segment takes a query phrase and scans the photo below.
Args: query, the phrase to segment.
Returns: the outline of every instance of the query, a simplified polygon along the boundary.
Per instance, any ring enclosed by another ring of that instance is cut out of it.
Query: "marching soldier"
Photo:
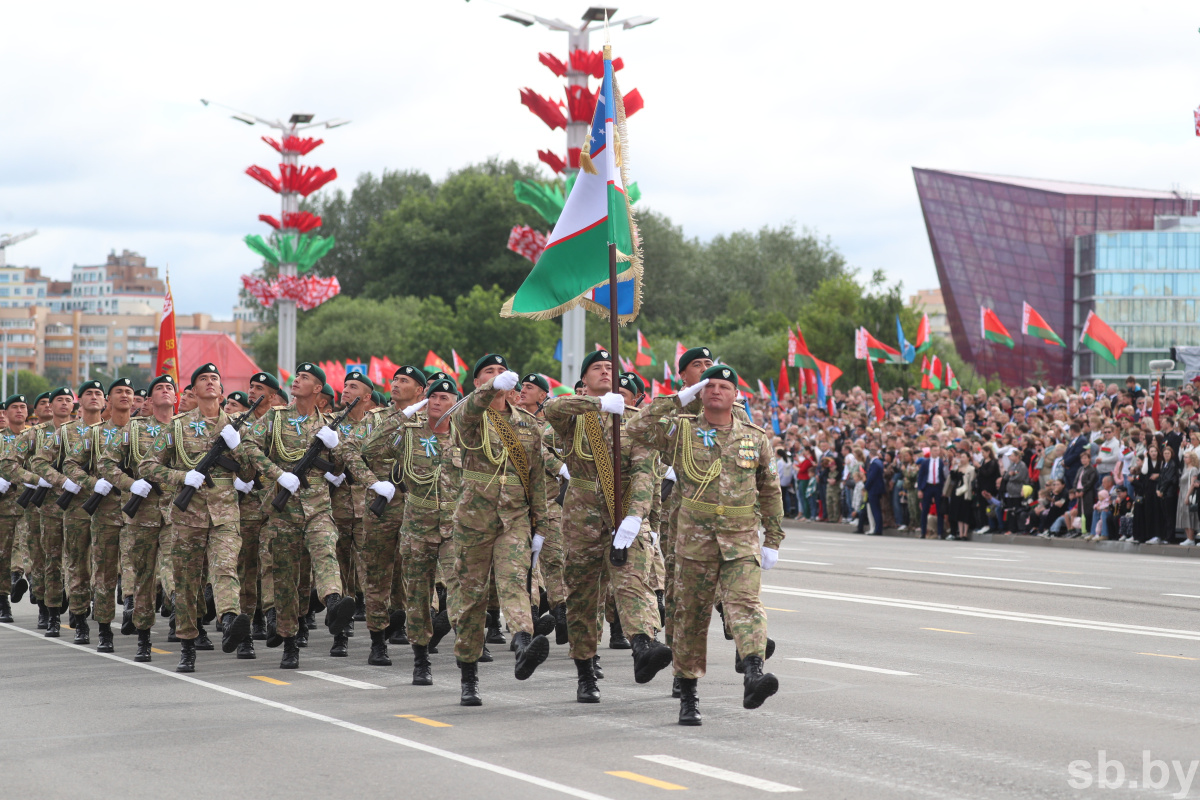
[[[19,524],[22,520],[24,510],[16,502],[24,487],[17,479],[9,480],[0,476],[0,622],[13,622],[9,603],[10,593],[14,602],[19,601],[27,586],[23,569],[14,569],[12,557]],[[28,407],[24,395],[14,394],[5,400],[2,407],[5,413],[6,425],[3,432],[3,457],[7,458],[9,449],[14,447],[23,430]],[[11,475],[4,463],[0,461],[0,474]],[[7,585],[2,579],[7,574],[11,576]]]
[[[240,545],[238,499],[233,483],[235,473],[218,463],[207,476],[213,485],[206,485],[206,476],[195,470],[219,435],[231,451],[236,451],[241,440],[220,407],[220,376],[216,364],[206,363],[195,369],[190,380],[196,408],[179,414],[159,433],[139,469],[139,477],[159,485],[165,494],[173,494],[186,485],[196,490],[186,511],[171,507],[170,522],[173,529],[172,560],[175,589],[176,636],[181,646],[177,672],[195,672],[196,640],[200,633],[196,616],[204,601],[205,557],[212,577],[214,600],[222,625],[222,651],[231,654],[250,633],[250,616],[239,613],[239,585],[237,562]]]
[[[651,508],[647,519],[653,544],[653,548],[648,585],[655,592],[661,625],[665,625],[665,586],[664,582],[665,568],[664,558],[660,546],[659,535],[662,519],[662,500],[660,488],[665,477],[665,467],[659,454],[655,454],[652,471],[652,484],[653,490]],[[619,390],[625,401],[627,406],[640,409],[645,397],[645,386],[640,376],[633,372],[622,373],[619,383]]]
[[[719,365],[706,370],[699,381],[674,396],[657,398],[627,426],[629,435],[641,444],[674,457],[680,506],[675,551],[675,582],[688,591],[677,593],[673,647],[675,670],[681,689],[680,725],[701,725],[696,681],[706,673],[707,632],[719,591],[736,644],[744,677],[744,708],[755,709],[778,690],[778,679],[762,670],[767,647],[766,616],[760,599],[761,570],[774,567],[782,539],[782,497],[769,438],[764,430],[740,419],[734,412],[738,376],[731,366]],[[703,402],[700,415],[683,412],[697,397]],[[759,546],[756,503],[765,529],[765,541]]]
[[[238,573],[241,584],[240,605],[242,612],[252,614],[252,638],[240,644],[236,655],[241,659],[255,659],[253,640],[267,640],[268,628],[275,629],[275,620],[272,566],[268,539],[263,536],[266,517],[262,510],[266,494],[263,482],[252,476],[250,481],[242,481],[240,477],[235,477],[235,488],[239,493],[239,509],[242,544],[238,559]],[[248,428],[267,414],[273,406],[286,404],[287,396],[273,375],[260,371],[250,378],[247,400],[251,404],[262,399]]]

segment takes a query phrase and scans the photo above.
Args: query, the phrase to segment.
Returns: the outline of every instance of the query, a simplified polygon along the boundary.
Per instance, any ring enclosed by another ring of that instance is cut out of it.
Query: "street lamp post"
[[[501,18],[529,27],[537,23],[551,30],[567,32],[569,38],[566,77],[568,85],[587,87],[588,74],[571,66],[570,53],[576,50],[589,51],[589,25],[594,22],[603,24],[606,18],[616,13],[617,9],[609,7],[589,7],[582,17],[582,25],[574,26],[557,18],[551,19],[515,10],[502,14]],[[564,385],[572,386],[577,379],[585,352],[585,309],[581,306],[577,306],[562,314],[562,355],[560,380]],[[566,127],[568,154],[583,147],[588,132],[589,120],[569,120]],[[626,30],[655,22],[657,17],[635,16],[619,20],[609,20],[609,26],[619,25]],[[568,164],[567,169],[573,171],[579,169]]]

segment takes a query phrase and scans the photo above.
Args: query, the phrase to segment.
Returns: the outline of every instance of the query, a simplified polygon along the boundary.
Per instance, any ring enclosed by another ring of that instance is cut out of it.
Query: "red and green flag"
[[[564,385],[560,382],[552,377],[543,373],[539,373],[547,382],[550,389],[550,394],[555,397],[565,395],[573,394],[573,389]]]
[[[876,380],[872,359],[867,359],[867,366],[871,396],[873,401],[876,421],[879,422],[883,420],[884,415],[881,392]]]
[[[949,389],[954,390],[958,390],[960,386],[952,369],[948,362],[945,365],[945,374],[944,385]]]
[[[635,360],[636,366],[653,366],[658,363],[651,349],[648,341],[639,329],[637,332],[637,354]]]
[[[1049,344],[1066,347],[1065,343],[1050,327],[1037,311],[1025,301],[1023,306],[1022,327],[1022,333],[1042,340]]]
[[[927,313],[924,313],[919,324],[915,345],[915,354],[922,354],[930,349],[932,343],[931,338],[930,321]]]
[[[787,365],[787,359],[782,359],[781,364],[777,388],[777,392],[780,397],[787,396],[790,392],[790,386]]]
[[[816,369],[816,362],[813,356],[809,350],[798,325],[794,334],[794,342],[795,348],[792,361],[793,366],[800,367],[806,369]],[[789,352],[792,352],[792,342],[789,340]],[[792,336],[790,329],[789,330],[789,336]]]
[[[932,384],[929,379],[929,373],[930,369],[928,356],[922,356],[921,377],[921,381],[920,388],[924,390],[928,390],[933,388]]]
[[[907,364],[900,352],[877,339],[864,328],[859,328],[856,335],[855,350],[855,357],[880,363],[901,364]]]
[[[452,356],[453,372],[449,374],[454,374],[460,387],[465,387],[467,379],[471,375],[471,370],[468,364],[457,354],[456,350],[452,349]]]
[[[942,363],[939,357],[935,353],[929,361],[928,381],[932,390],[939,390],[942,388]]]
[[[426,358],[423,367],[426,372],[440,371],[444,372],[448,375],[454,374],[454,369],[445,361],[432,350],[428,350]],[[374,356],[371,361],[374,362]]]
[[[984,340],[1003,345],[1011,349],[1014,347],[1014,341],[1008,331],[991,309],[981,306],[981,335]]]
[[[1095,354],[1116,365],[1126,346],[1126,342],[1120,337],[1099,317],[1092,311],[1090,311],[1085,321],[1080,339],[1080,343],[1092,350]]]

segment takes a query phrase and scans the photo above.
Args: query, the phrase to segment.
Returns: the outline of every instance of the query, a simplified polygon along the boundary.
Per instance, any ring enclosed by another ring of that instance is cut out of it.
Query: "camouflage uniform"
[[[254,474],[244,476],[254,480],[254,489],[239,496],[239,507],[241,546],[238,556],[237,569],[240,584],[239,605],[242,614],[253,614],[258,606],[265,610],[270,608],[274,597],[268,595],[270,561],[264,557],[265,546],[261,534],[266,518],[261,508],[268,493]]]
[[[593,453],[594,444],[585,432],[584,414],[598,413],[604,439],[611,449],[613,415],[600,412],[600,397],[567,395],[554,399],[544,407],[547,419],[568,447],[565,458],[571,477],[563,508],[562,532],[565,556],[564,579],[567,589],[568,623],[571,658],[579,660],[594,657],[600,632],[598,617],[607,601],[606,585],[611,586],[622,625],[629,635],[644,634],[653,639],[658,627],[656,599],[647,584],[652,543],[647,522],[652,500],[652,457],[646,447],[623,436],[621,446],[622,509],[612,519]],[[614,568],[609,559],[613,533],[626,515],[643,519],[642,530],[628,550],[627,564]]]
[[[124,520],[118,495],[113,490],[101,501],[95,514],[89,517],[82,507],[87,498],[93,493],[98,476],[106,473],[99,472],[99,458],[102,449],[124,435],[122,429],[110,422],[102,421],[86,428],[81,438],[71,437],[72,444],[63,465],[63,472],[82,488],[67,510],[68,528],[75,524],[77,515],[88,521],[91,556],[91,593],[95,604],[94,617],[98,623],[111,623],[115,615],[115,595],[120,555],[120,533]]]
[[[766,432],[735,415],[730,429],[715,428],[701,415],[684,414],[676,396],[657,398],[626,426],[632,439],[672,457],[678,481],[673,493],[680,496],[679,520],[674,548],[676,559],[674,582],[688,591],[676,594],[673,649],[676,676],[687,680],[704,676],[708,630],[718,590],[740,655],[764,657],[767,643],[766,618],[760,599],[761,576],[756,503],[765,529],[764,547],[778,549],[782,541],[782,497],[770,442]]]
[[[49,482],[56,491],[48,491],[40,510],[42,518],[42,541],[46,567],[45,591],[48,605],[59,603],[64,591],[64,569],[70,611],[77,614],[86,612],[90,599],[90,581],[88,555],[90,540],[90,525],[85,512],[80,512],[84,519],[74,517],[79,508],[66,512],[57,506],[56,499],[68,477],[61,470],[73,441],[78,441],[80,448],[88,427],[80,422],[68,422],[56,429],[52,425],[39,432],[36,450],[30,456],[30,471]]]
[[[203,485],[193,496],[187,511],[171,507],[170,520],[173,534],[171,558],[175,589],[176,635],[181,640],[191,640],[199,635],[196,614],[204,605],[205,560],[207,556],[218,618],[228,613],[238,614],[240,587],[236,567],[240,546],[238,494],[233,486],[233,473],[220,466],[214,466],[210,473],[214,486]],[[222,409],[216,418],[205,418],[198,407],[175,417],[158,435],[139,467],[140,477],[161,487],[165,495],[174,495],[184,484],[185,477],[210,449],[229,419]]]
[[[134,626],[139,630],[150,630],[155,618],[155,569],[159,551],[170,529],[164,507],[170,505],[171,493],[156,494],[152,493],[140,503],[137,515],[127,519],[121,530],[121,549],[132,573],[132,580],[122,586],[123,592],[134,597]],[[121,493],[116,500],[120,507],[131,498],[130,490],[137,478],[141,462],[150,451],[156,437],[165,430],[165,426],[154,418],[138,417],[118,429],[118,434],[102,444],[98,470],[101,475],[109,476],[114,488],[105,502]]]
[[[49,423],[40,423],[27,429],[10,440],[6,439],[5,446],[0,452],[0,473],[13,484],[8,494],[14,493],[13,502],[24,492],[27,486],[36,486],[39,477],[27,468],[31,455],[38,445],[41,431],[50,429]],[[25,525],[25,552],[28,563],[27,576],[29,581],[31,598],[46,599],[44,594],[46,571],[41,529],[41,515],[38,508],[30,504],[23,512]],[[61,572],[58,577],[61,592]],[[61,569],[61,557],[58,563]]]
[[[342,581],[348,595],[354,595],[362,591],[365,596],[366,572],[363,560],[364,530],[368,484],[364,484],[351,474],[346,473],[346,478],[340,486],[330,485],[331,502],[334,521],[339,533],[337,552]],[[348,448],[360,449],[370,437],[378,423],[379,414],[369,413],[356,423],[347,417],[337,430],[340,439],[339,450],[345,454]]]
[[[655,542],[651,559],[649,585],[654,592],[665,592],[666,585],[665,581],[666,569],[662,547],[661,534],[664,522],[662,512],[663,506],[661,488],[666,472],[666,468],[659,455],[655,454],[652,476],[653,495],[648,520],[650,530],[660,534],[659,539]]]
[[[0,474],[11,483],[10,488],[0,498],[0,595],[8,597],[10,590],[10,575],[21,567],[21,563],[14,558],[14,551],[18,548],[17,537],[19,524],[22,519],[24,511],[15,501],[24,491],[23,483],[4,468],[4,464],[0,463]],[[0,451],[7,455],[7,451],[15,446],[18,436],[5,428],[0,441]]]
[[[463,486],[455,514],[456,571],[459,583],[460,608],[455,653],[460,663],[473,664],[481,657],[484,641],[489,579],[494,568],[497,593],[510,629],[515,633],[533,633],[527,585],[531,569],[531,540],[533,532],[546,526],[546,479],[540,422],[527,412],[513,405],[505,412],[493,412],[488,407],[498,393],[491,379],[470,394],[453,419],[463,452]],[[528,466],[529,497],[509,458],[492,415],[498,415],[513,429]]]
[[[282,511],[270,513],[262,534],[269,539],[272,557],[273,585],[278,634],[286,638],[297,634],[300,614],[307,612],[307,594],[300,595],[303,576],[302,551],[307,549],[319,597],[343,593],[336,555],[337,532],[332,519],[328,484],[321,472],[313,471],[306,477],[310,485],[306,488],[302,486],[290,498]],[[278,489],[275,484],[280,476],[296,465],[319,429],[328,423],[326,416],[315,410],[306,415],[300,416],[294,406],[279,406],[272,409],[256,422],[236,453],[243,464],[258,471],[269,488],[263,502],[269,505]],[[335,450],[331,464],[340,465],[342,460]]]
[[[567,599],[567,589],[563,578],[564,556],[562,527],[563,509],[556,500],[561,486],[560,472],[563,462],[561,455],[563,451],[562,444],[550,423],[545,423],[543,436],[547,481],[547,524],[538,532],[545,538],[537,565],[541,584],[546,589],[549,605],[553,608],[565,603]]]

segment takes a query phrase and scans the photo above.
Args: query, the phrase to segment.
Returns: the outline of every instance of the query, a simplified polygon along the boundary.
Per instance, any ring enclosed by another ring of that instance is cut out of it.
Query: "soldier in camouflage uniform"
[[[68,542],[63,510],[55,503],[59,492],[48,492],[40,509],[42,517],[42,541],[46,567],[45,591],[49,608],[60,603],[64,592],[64,569],[70,593],[68,600],[72,624],[76,627],[75,644],[86,644],[90,642],[86,616],[90,599],[90,577],[87,573],[90,532],[84,535],[78,522],[74,525]],[[30,454],[29,471],[39,477],[38,486],[45,489],[69,490],[78,486],[60,471],[71,443],[63,441],[63,432],[71,429],[71,438],[81,441],[87,425],[69,421],[75,398],[69,388],[63,386],[51,393],[51,406],[54,413],[53,423],[38,433],[36,449]],[[51,637],[59,637],[58,614],[52,614],[45,635]],[[82,625],[76,625],[76,617],[82,611],[85,618]],[[103,389],[97,393],[103,403]],[[90,389],[93,382],[86,382],[85,387]]]
[[[273,578],[269,541],[265,536],[263,504],[267,499],[267,493],[262,480],[248,474],[248,480],[235,479],[235,487],[240,493],[239,508],[243,546],[239,556],[239,578],[242,582],[242,594],[240,600],[244,613],[251,597],[247,582],[248,575],[256,574],[258,578],[254,591],[257,599],[252,622],[252,640],[266,640],[268,628],[275,629]],[[289,396],[281,389],[275,376],[261,371],[250,378],[248,398],[250,405],[262,399],[249,426],[262,419],[274,405],[286,405]],[[238,657],[246,659],[255,657],[252,641],[239,646]]]
[[[191,382],[196,408],[174,416],[170,425],[160,432],[139,467],[139,477],[160,486],[164,494],[173,495],[185,485],[196,489],[186,512],[172,506],[169,519],[173,532],[171,556],[175,586],[176,635],[182,647],[177,672],[195,672],[196,640],[200,633],[195,615],[202,606],[206,556],[212,580],[215,605],[222,624],[222,651],[230,654],[249,636],[250,616],[238,613],[240,586],[236,567],[240,546],[238,496],[233,484],[235,471],[218,464],[207,475],[213,486],[195,468],[220,436],[236,458],[240,437],[219,405],[221,389],[218,367],[209,362],[194,370]]]
[[[32,426],[24,429],[0,454],[0,473],[9,481],[20,486],[18,497],[26,491],[36,489],[40,478],[28,469],[30,458],[38,446],[42,432],[52,427],[53,419],[49,398],[51,392],[45,392],[37,397],[33,407],[37,418]],[[27,574],[31,601],[37,605],[39,610],[37,629],[48,630],[51,614],[57,615],[57,605],[53,610],[46,605],[44,592],[46,576],[46,567],[42,542],[41,519],[40,509],[30,502],[24,510],[24,516],[26,543],[24,548],[28,559]]]
[[[605,598],[603,577],[612,588],[620,617],[632,633],[635,681],[645,684],[671,662],[671,650],[653,639],[657,629],[656,599],[646,583],[652,546],[648,525],[643,531],[643,519],[648,515],[654,488],[651,484],[652,459],[647,449],[624,436],[621,445],[621,509],[614,509],[614,473],[611,452],[612,428],[626,411],[623,395],[612,391],[613,375],[611,356],[607,350],[595,350],[583,359],[581,374],[588,396],[562,396],[545,405],[546,418],[567,447],[564,457],[571,477],[563,508],[562,534],[564,545],[570,651],[577,668],[577,702],[594,704],[601,700],[593,664],[600,632],[599,617]],[[621,567],[612,566],[609,550],[627,550],[627,562]]]
[[[665,623],[665,585],[664,581],[665,569],[663,554],[659,545],[659,533],[662,523],[662,498],[661,487],[665,477],[666,467],[658,453],[653,453],[653,462],[651,470],[653,492],[647,521],[653,546],[651,554],[647,584],[655,594],[658,608],[660,629]],[[619,382],[619,390],[627,406],[637,409],[641,408],[645,399],[645,384],[636,372],[626,372],[621,375]]]
[[[0,463],[0,493],[0,622],[13,622],[9,601],[10,593],[14,602],[18,602],[27,586],[23,569],[17,568],[12,557],[19,524],[22,520],[24,510],[15,502],[25,489],[18,479],[9,480],[2,461]],[[6,423],[0,444],[3,454],[0,458],[9,458],[8,451],[14,447],[23,430],[28,407],[24,395],[15,394],[4,400],[3,407]],[[11,575],[8,583],[2,582],[5,574]]]
[[[540,424],[530,414],[508,403],[507,395],[516,387],[519,375],[509,370],[503,355],[487,354],[474,367],[475,390],[465,400],[453,420],[463,452],[463,489],[455,514],[456,569],[460,596],[459,621],[455,652],[461,671],[461,705],[479,705],[477,662],[483,652],[489,575],[494,571],[500,602],[513,635],[516,651],[515,678],[525,681],[548,656],[549,644],[544,635],[534,636],[528,596],[533,538],[545,523],[546,481]]]
[[[255,423],[238,457],[246,467],[257,470],[266,482],[276,484],[291,494],[283,510],[270,515],[264,531],[271,541],[277,626],[275,639],[267,639],[267,647],[285,645],[280,669],[296,669],[299,665],[299,648],[295,638],[299,632],[302,598],[299,593],[301,581],[301,550],[308,549],[318,595],[325,600],[327,628],[334,637],[341,635],[354,617],[354,598],[343,597],[336,553],[337,532],[332,519],[328,484],[319,471],[305,477],[309,486],[302,487],[299,477],[291,472],[316,436],[329,452],[330,462],[340,474],[343,470],[343,459],[338,453],[339,435],[327,426],[327,418],[316,409],[316,399],[325,384],[325,373],[317,366],[306,361],[297,367],[292,388],[294,405],[276,408]],[[271,502],[277,490],[267,491],[267,502]]]
[[[776,677],[762,671],[767,645],[766,615],[760,599],[761,569],[773,568],[782,539],[782,497],[769,438],[764,430],[742,420],[732,412],[737,394],[737,374],[730,366],[709,367],[698,384],[683,389],[678,396],[657,398],[627,426],[629,435],[640,443],[672,457],[675,463],[680,507],[676,546],[676,586],[688,588],[677,595],[674,638],[675,672],[681,687],[680,725],[700,725],[702,720],[698,705],[697,680],[705,674],[708,627],[719,591],[737,646],[744,678],[744,708],[756,708],[779,689]],[[702,396],[703,410],[698,416],[681,412],[697,396]],[[757,514],[761,514],[765,537],[760,549]]]
[[[171,494],[161,492],[150,498],[152,484],[138,476],[142,462],[150,451],[156,438],[171,426],[175,399],[175,383],[172,375],[160,375],[150,383],[146,408],[153,415],[134,418],[117,427],[118,433],[103,444],[99,462],[99,474],[113,477],[110,497],[116,495],[121,507],[134,495],[144,498],[135,515],[127,519],[121,530],[121,549],[131,568],[133,579],[122,590],[128,592],[121,633],[129,635],[136,631],[138,638],[135,662],[148,662],[152,659],[150,633],[155,617],[155,570],[160,547],[169,546],[170,527],[165,509],[170,506]]]

